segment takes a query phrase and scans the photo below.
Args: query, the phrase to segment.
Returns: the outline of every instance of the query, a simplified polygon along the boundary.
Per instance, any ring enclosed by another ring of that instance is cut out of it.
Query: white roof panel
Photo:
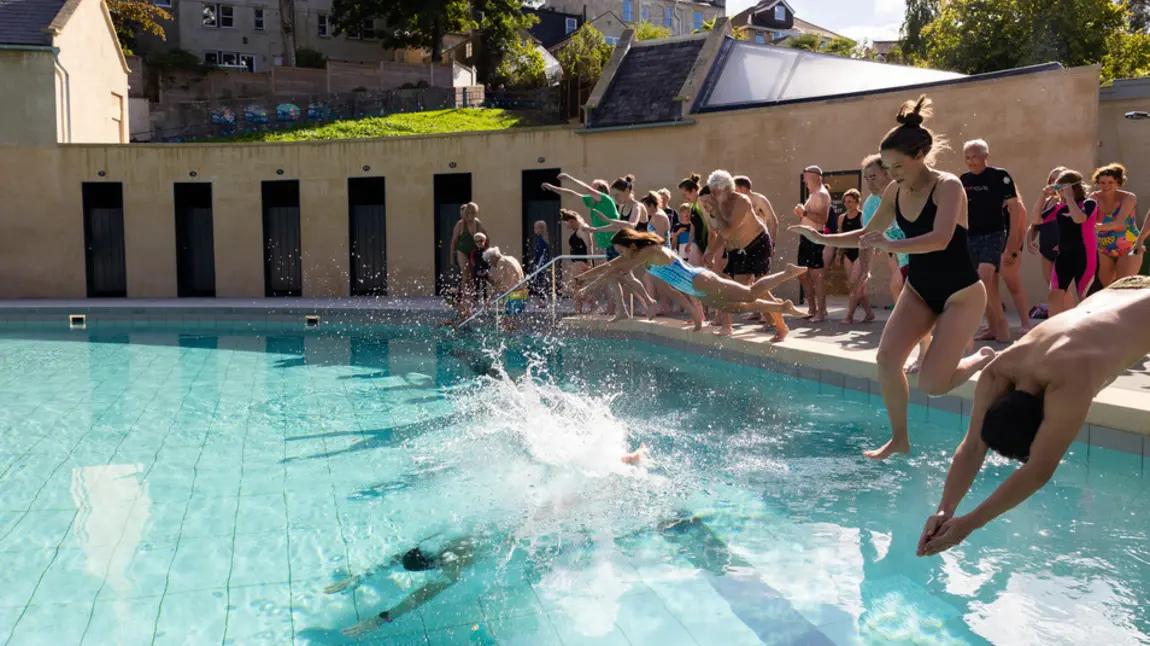
[[[714,82],[702,108],[715,108],[751,104],[764,104],[884,90],[964,78],[962,74],[935,70],[879,63],[743,41],[729,41],[718,77]]]

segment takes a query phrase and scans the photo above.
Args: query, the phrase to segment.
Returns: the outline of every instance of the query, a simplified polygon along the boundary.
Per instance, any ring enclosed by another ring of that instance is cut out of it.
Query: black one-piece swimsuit
[[[956,226],[950,241],[945,249],[927,253],[910,254],[908,269],[908,283],[936,315],[941,315],[950,296],[978,282],[978,274],[971,262],[967,245],[967,229],[961,226]],[[917,219],[912,222],[903,217],[898,199],[900,191],[896,193],[896,221],[908,240],[933,232],[938,207],[933,199],[937,181]]]

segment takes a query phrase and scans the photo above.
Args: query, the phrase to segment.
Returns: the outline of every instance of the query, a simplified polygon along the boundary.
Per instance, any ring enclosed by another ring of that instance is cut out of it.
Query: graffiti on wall
[[[286,103],[280,104],[276,107],[276,120],[282,122],[290,122],[299,120],[301,113],[300,108],[293,104]]]
[[[269,115],[267,110],[263,105],[252,104],[245,107],[245,120],[249,123],[269,123]]]
[[[230,108],[224,107],[213,111],[210,114],[211,125],[234,125],[236,121],[235,112]]]

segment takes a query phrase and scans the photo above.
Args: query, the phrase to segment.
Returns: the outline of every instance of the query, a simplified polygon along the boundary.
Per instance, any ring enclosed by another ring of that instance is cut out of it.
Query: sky
[[[905,0],[787,0],[799,18],[856,40],[892,40],[897,39],[905,8]],[[732,16],[755,4],[757,0],[727,0],[726,14]]]

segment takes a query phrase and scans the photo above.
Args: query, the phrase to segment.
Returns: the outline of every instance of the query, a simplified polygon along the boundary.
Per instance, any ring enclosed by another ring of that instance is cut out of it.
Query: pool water
[[[363,639],[371,644],[680,645],[803,644],[1150,644],[1147,520],[1141,457],[1076,444],[1051,483],[1025,504],[938,558],[913,555],[922,524],[938,502],[950,457],[965,428],[959,415],[912,407],[914,457],[876,466],[859,455],[888,436],[884,412],[873,396],[644,343],[585,339],[454,339],[417,327],[379,327],[352,334],[216,335],[210,332],[4,333],[0,347],[0,644],[319,645],[354,643],[338,631],[420,595],[431,599]],[[442,567],[416,572],[381,565],[417,546],[427,556],[455,546]],[[993,458],[964,504],[980,500],[1013,469]],[[624,466],[618,458],[643,442],[653,455],[643,467]],[[328,594],[324,587],[369,571],[351,590]]]

